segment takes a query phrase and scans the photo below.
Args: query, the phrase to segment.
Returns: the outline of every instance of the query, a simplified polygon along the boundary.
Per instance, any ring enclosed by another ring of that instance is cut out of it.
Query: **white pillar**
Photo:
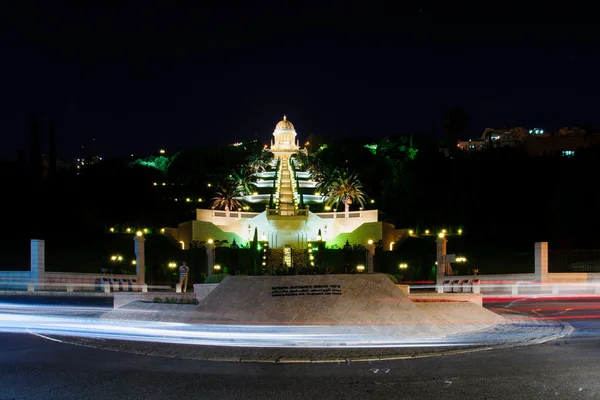
[[[38,290],[42,289],[45,279],[45,241],[43,240],[32,239],[30,246],[30,258],[31,262],[30,267],[30,279],[34,284],[35,289]]]
[[[137,285],[145,285],[145,237],[136,235],[134,239],[135,247],[136,265]]]
[[[535,277],[536,281],[540,282],[544,282],[548,281],[548,242],[536,242],[534,247],[535,259]]]
[[[368,253],[367,258],[367,272],[371,274],[374,273],[374,261],[375,249],[375,245],[376,244],[372,243],[367,245],[367,249]]]
[[[437,244],[436,248],[437,252],[436,257],[437,262],[436,271],[436,284],[438,288],[438,293],[443,292],[443,282],[446,272],[446,251],[447,239],[444,237],[438,237],[436,242]]]

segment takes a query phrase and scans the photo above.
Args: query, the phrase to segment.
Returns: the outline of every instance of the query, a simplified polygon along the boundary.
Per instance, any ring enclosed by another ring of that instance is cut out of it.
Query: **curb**
[[[229,354],[221,356],[217,354],[202,355],[174,354],[167,351],[161,352],[162,348],[154,346],[151,350],[145,350],[144,346],[154,344],[101,339],[94,339],[86,338],[82,341],[78,341],[77,338],[51,335],[38,335],[34,332],[29,332],[47,340],[59,341],[61,343],[91,348],[150,356],[217,362],[244,363],[291,364],[320,364],[333,363],[337,364],[355,362],[372,362],[406,360],[458,355],[486,351],[529,346],[542,344],[554,340],[569,336],[574,330],[573,326],[557,320],[558,326],[548,326],[548,330],[562,328],[557,332],[541,338],[532,337],[510,343],[504,343],[492,344],[483,342],[462,348],[451,347],[441,351],[437,348],[381,348],[363,349],[350,348],[337,351],[346,351],[348,356],[333,355],[329,358],[317,358],[312,354],[304,356],[290,355],[285,357],[278,353],[282,351],[318,351],[323,349],[276,348],[277,350],[262,348],[238,348],[234,351],[259,351],[273,354],[264,357],[240,354],[239,356]],[[208,352],[231,351],[231,347],[207,346],[199,346],[195,349],[209,350]],[[387,350],[401,352],[400,354],[376,355],[367,353]],[[176,350],[189,349],[191,345],[180,344],[174,345]],[[129,349],[124,349],[126,343],[134,346]],[[358,351],[364,351],[365,355],[353,354]],[[518,324],[514,324],[516,328],[518,331]]]

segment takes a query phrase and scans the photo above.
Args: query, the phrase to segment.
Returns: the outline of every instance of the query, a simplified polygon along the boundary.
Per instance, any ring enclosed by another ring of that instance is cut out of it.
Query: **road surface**
[[[230,399],[364,399],[368,398],[389,399],[401,398],[438,399],[484,398],[489,399],[583,399],[600,398],[600,334],[600,303],[594,299],[564,299],[553,301],[516,300],[488,303],[489,307],[530,313],[539,318],[561,318],[575,326],[576,330],[570,337],[538,345],[409,360],[315,364],[234,363],[201,361],[138,355],[59,343],[29,334],[0,334],[0,399],[112,399],[116,398],[139,399],[191,398]]]

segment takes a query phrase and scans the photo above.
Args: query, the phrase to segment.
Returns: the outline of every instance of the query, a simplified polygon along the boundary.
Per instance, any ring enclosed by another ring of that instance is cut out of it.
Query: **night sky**
[[[16,159],[19,149],[27,150],[32,119],[35,114],[46,137],[50,120],[55,119],[59,154],[66,158],[77,156],[80,145],[89,145],[94,137],[99,154],[106,156],[153,152],[160,148],[174,149],[206,143],[228,143],[256,136],[266,143],[284,112],[295,125],[302,142],[312,132],[330,137],[363,136],[381,137],[395,134],[442,135],[441,117],[449,108],[462,107],[471,118],[466,134],[479,136],[485,127],[520,126],[550,129],[577,125],[600,126],[599,102],[600,31],[596,25],[586,25],[598,10],[580,8],[576,10],[446,8],[430,2],[417,2],[402,9],[381,5],[356,10],[343,2],[314,9],[302,3],[258,2],[262,8],[174,8],[175,2],[163,2],[167,7],[120,2],[34,2],[22,0],[0,8],[0,68],[3,77],[0,92],[0,133],[4,139],[0,151],[0,160]]]

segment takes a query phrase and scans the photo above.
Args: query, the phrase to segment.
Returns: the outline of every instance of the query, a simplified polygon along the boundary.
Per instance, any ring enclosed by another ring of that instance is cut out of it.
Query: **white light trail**
[[[115,320],[68,316],[49,316],[0,312],[0,332],[27,332],[45,337],[66,336],[148,342],[241,347],[306,347],[310,348],[375,347],[426,347],[449,346],[465,346],[469,343],[447,342],[443,339],[429,339],[368,335],[345,333],[346,328],[337,326],[287,326],[196,324]],[[82,307],[79,311],[84,313],[86,308]]]

